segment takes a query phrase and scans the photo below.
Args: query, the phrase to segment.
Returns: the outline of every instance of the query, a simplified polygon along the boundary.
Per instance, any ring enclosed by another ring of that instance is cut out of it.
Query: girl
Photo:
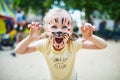
[[[47,62],[50,72],[51,80],[76,80],[76,73],[74,68],[75,58],[75,57],[77,53],[80,49],[102,49],[106,48],[107,45],[105,41],[102,39],[92,34],[95,29],[91,24],[87,23],[83,26],[80,27],[82,34],[82,39],[77,36],[77,35],[73,33],[73,20],[71,16],[66,10],[62,9],[51,9],[46,15],[44,19],[44,25],[46,30],[45,35],[47,35],[48,36],[44,38],[44,36],[39,36],[40,31],[41,29],[41,25],[37,22],[31,22],[33,23],[28,25],[28,26],[30,29],[30,31],[29,36],[22,41],[17,45],[15,49],[16,53],[23,54],[29,53],[34,51],[38,51],[42,53],[44,56]],[[33,45],[28,45],[34,41],[35,41]]]

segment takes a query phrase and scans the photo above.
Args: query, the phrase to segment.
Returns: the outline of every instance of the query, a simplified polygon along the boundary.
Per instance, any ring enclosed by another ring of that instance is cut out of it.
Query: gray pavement
[[[76,67],[78,75],[78,80],[120,80],[120,41],[116,43],[117,42],[111,41],[107,41],[108,45],[109,46],[105,49],[101,50],[82,50],[77,54],[76,59]],[[36,52],[24,55],[18,55],[15,57],[11,56],[10,53],[15,51],[14,50],[13,48],[12,50],[9,48],[3,48],[5,49],[4,51],[0,51],[0,80],[49,80],[49,73],[48,68],[47,66],[44,58],[40,53]]]

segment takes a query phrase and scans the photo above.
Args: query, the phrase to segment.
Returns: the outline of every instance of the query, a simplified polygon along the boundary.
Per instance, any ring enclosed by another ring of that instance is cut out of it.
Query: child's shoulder
[[[70,40],[68,41],[68,45],[73,46],[82,45],[82,38],[79,38],[75,40]]]
[[[48,43],[49,41],[49,39],[47,38],[43,38],[45,39],[41,39],[36,42],[43,43]]]
[[[82,42],[82,38],[79,38],[75,40],[70,40],[70,42],[74,43],[78,43]]]
[[[37,45],[43,45],[48,44],[49,40],[46,38],[38,40],[37,40],[32,43],[32,44]]]

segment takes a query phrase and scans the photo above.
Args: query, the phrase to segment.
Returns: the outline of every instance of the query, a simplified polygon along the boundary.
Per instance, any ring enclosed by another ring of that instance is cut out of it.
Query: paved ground
[[[97,51],[98,50],[81,50],[78,54],[76,58],[76,66],[78,74],[78,80],[120,80],[120,42],[115,43],[114,41],[107,41],[108,45],[108,47],[106,49]],[[17,55],[17,57],[13,57],[9,54],[14,51],[9,48],[5,48],[5,51],[0,51],[0,80],[47,80],[49,79],[48,72],[48,66],[47,68],[46,63],[43,56],[40,54],[36,52],[30,54],[22,55]]]

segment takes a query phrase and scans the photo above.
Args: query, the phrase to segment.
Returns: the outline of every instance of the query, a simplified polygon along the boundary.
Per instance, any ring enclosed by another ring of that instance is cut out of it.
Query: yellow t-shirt
[[[41,51],[39,52],[43,53],[44,56],[47,62],[50,72],[51,80],[75,80],[76,78],[76,74],[74,72],[74,66],[76,54],[81,48],[82,47],[81,40],[82,39],[79,39],[75,41],[69,41],[65,47],[60,51],[58,51],[54,50],[54,49],[51,44],[49,40],[46,38],[47,39],[43,39],[35,42],[35,44],[37,51]]]

